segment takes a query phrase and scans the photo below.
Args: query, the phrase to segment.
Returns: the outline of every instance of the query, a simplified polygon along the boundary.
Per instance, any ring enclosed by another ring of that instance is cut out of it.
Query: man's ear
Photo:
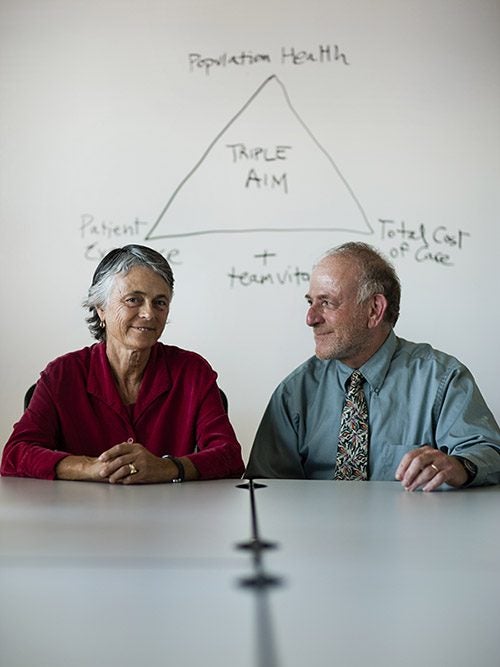
[[[388,303],[386,297],[382,294],[377,293],[371,297],[370,301],[370,305],[368,315],[368,328],[375,328],[383,321],[385,313],[386,312]]]

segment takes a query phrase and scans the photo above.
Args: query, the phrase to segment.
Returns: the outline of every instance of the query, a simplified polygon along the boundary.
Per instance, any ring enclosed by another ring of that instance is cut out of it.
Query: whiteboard
[[[393,260],[403,284],[402,313],[395,333],[410,340],[427,342],[458,357],[470,368],[496,417],[500,417],[498,338],[499,324],[498,285],[500,186],[500,5],[497,1],[339,0],[296,2],[202,0],[3,0],[0,6],[0,194],[3,322],[0,430],[3,444],[21,413],[23,393],[52,358],[92,343],[81,305],[97,262],[109,249],[128,243],[144,243],[164,253],[171,261],[176,280],[174,301],[163,341],[198,351],[210,361],[229,400],[230,415],[246,455],[269,396],[280,379],[313,353],[312,335],[305,325],[307,283],[312,265],[325,250],[348,240],[363,240],[379,248]]]

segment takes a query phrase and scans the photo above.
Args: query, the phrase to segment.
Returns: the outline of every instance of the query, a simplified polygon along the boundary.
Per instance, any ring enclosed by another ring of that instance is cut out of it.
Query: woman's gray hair
[[[401,288],[399,279],[393,266],[381,253],[368,244],[360,242],[349,242],[327,251],[324,257],[342,256],[351,258],[358,264],[359,270],[358,303],[362,303],[376,294],[383,294],[387,300],[387,308],[383,319],[394,326],[398,320],[400,309]]]
[[[88,296],[82,305],[89,310],[90,314],[86,319],[92,336],[99,341],[106,340],[105,329],[102,325],[97,309],[105,306],[109,297],[115,276],[121,273],[126,274],[135,266],[144,266],[159,274],[166,282],[173,294],[174,279],[172,270],[167,260],[159,252],[144,246],[132,244],[120,248],[113,249],[104,257],[96,268],[88,294]]]

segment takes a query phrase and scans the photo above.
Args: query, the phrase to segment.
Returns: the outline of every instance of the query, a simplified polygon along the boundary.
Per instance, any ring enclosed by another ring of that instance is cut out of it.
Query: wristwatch
[[[183,465],[181,461],[177,458],[173,456],[167,454],[162,456],[163,459],[170,459],[174,464],[177,468],[178,472],[178,476],[170,481],[173,483],[182,483],[185,479],[185,470]]]
[[[460,456],[453,457],[460,461],[464,468],[467,474],[467,480],[463,486],[467,486],[471,484],[474,480],[477,474],[478,470],[477,465],[468,459]]]

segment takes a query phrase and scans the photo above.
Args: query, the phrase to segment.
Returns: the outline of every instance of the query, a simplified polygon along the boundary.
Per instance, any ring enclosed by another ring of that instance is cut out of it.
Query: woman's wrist
[[[182,461],[178,458],[168,454],[161,457],[171,462],[174,466],[178,472],[174,476],[170,481],[173,483],[180,483],[185,481],[185,469]]]
[[[178,483],[186,481],[191,481],[199,479],[199,473],[189,457],[177,457],[170,455],[165,455],[161,458],[168,465],[169,473],[169,477],[168,481],[174,483]]]
[[[96,480],[103,480],[93,473],[92,467],[95,466],[96,459],[92,457],[84,456],[68,455],[57,462],[55,469],[55,473],[56,479],[63,480],[81,481]]]

